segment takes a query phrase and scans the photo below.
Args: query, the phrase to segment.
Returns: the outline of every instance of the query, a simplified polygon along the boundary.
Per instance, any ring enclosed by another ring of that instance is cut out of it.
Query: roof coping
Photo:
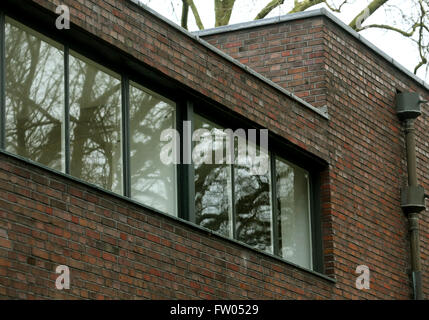
[[[248,73],[254,76],[263,82],[274,88],[298,103],[303,106],[322,116],[322,117],[329,120],[328,109],[326,105],[318,108],[305,101],[284,88],[245,65],[241,63],[224,52],[200,38],[198,32],[192,33],[173,22],[137,0],[126,0],[136,5],[164,22],[173,28],[182,33],[223,58],[229,61]],[[249,23],[257,23],[266,20],[259,20]],[[211,29],[209,30],[222,29],[222,27]],[[250,26],[246,26],[242,28],[252,27]],[[245,23],[239,25],[245,25]]]
[[[382,57],[402,72],[422,86],[427,90],[429,90],[429,84],[414,74],[405,67],[382,50],[376,46],[338,18],[333,14],[324,8],[314,10],[301,12],[265,19],[257,20],[241,23],[218,27],[194,32],[197,36],[204,36],[223,33],[257,27],[269,25],[284,22],[320,16],[323,16],[329,19],[338,26]]]

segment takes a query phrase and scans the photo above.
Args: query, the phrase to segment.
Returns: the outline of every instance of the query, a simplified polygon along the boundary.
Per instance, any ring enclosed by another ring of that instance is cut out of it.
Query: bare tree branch
[[[415,32],[417,28],[422,26],[421,24],[417,24],[417,23],[413,25],[412,30],[408,32],[395,27],[389,25],[379,24],[374,24],[368,25],[358,30],[361,31],[372,28],[377,28],[384,29],[396,32],[406,37],[411,37]]]
[[[414,74],[416,74],[420,67],[426,64],[427,63],[427,59],[423,52],[424,48],[423,41],[423,27],[420,27],[419,32],[418,47],[419,49],[420,61],[416,66],[414,70]],[[421,11],[420,18],[420,24],[424,26],[424,18],[426,17],[426,13],[422,0],[419,0],[420,10]]]
[[[184,29],[188,29],[187,22],[188,24],[188,18],[189,6],[186,0],[182,0],[182,10],[181,21],[181,25]]]
[[[235,0],[215,0],[215,25],[216,27],[226,25],[229,23],[232,12],[235,2]]]
[[[361,24],[368,18],[378,9],[385,4],[385,3],[390,0],[374,0],[363,10],[350,22],[349,26],[355,30],[359,31],[358,28],[358,24]]]
[[[301,12],[309,8],[321,3],[325,3],[330,10],[334,12],[340,12],[343,6],[348,3],[348,0],[344,0],[337,9],[329,4],[328,0],[305,0],[301,2],[296,0],[294,2],[294,7],[289,13]],[[273,0],[267,4],[257,15],[254,20],[262,19],[268,15],[271,11],[284,3],[284,0]]]
[[[269,14],[272,10],[281,5],[284,3],[284,0],[273,0],[267,4],[256,16],[254,19],[255,20],[263,19],[265,16]]]
[[[324,2],[325,4],[331,11],[340,13],[343,6],[348,3],[348,0],[344,0],[338,7],[339,8],[335,8],[335,7],[330,5],[328,1],[329,0],[325,0]]]
[[[300,2],[296,1],[295,0],[294,7],[289,13],[293,13],[305,11],[307,9],[321,3],[325,3],[325,0],[305,0]]]
[[[202,30],[204,29],[204,26],[202,22],[198,11],[193,0],[183,0],[186,1],[188,5],[191,9],[195,18],[196,23],[199,29]]]
[[[428,16],[426,12],[429,5],[429,0],[416,0],[406,1],[407,5],[398,4],[396,5],[389,0],[371,0],[362,11],[354,17],[349,26],[358,32],[370,29],[382,29],[399,34],[413,42],[417,47],[419,55],[419,62],[414,69],[415,74],[424,64],[428,66],[429,46],[428,42],[429,36],[429,27]],[[288,13],[302,12],[316,5],[324,4],[331,12],[341,12],[346,5],[353,2],[349,0],[295,0],[287,3],[294,6]],[[215,8],[215,27],[229,24],[231,16],[236,0],[214,0]],[[400,11],[396,16],[401,19],[401,23],[397,24],[392,18],[387,22],[383,22],[362,26],[361,25],[379,9],[383,7],[384,9],[394,8]],[[182,27],[188,29],[188,13],[190,7],[195,17],[196,23],[199,29],[205,29],[193,0],[181,0],[183,4],[181,22]],[[266,6],[256,14],[254,20],[263,19],[275,9],[283,5],[286,5],[284,0],[266,0]],[[402,10],[406,8],[407,14]],[[254,1],[250,6],[254,6]]]

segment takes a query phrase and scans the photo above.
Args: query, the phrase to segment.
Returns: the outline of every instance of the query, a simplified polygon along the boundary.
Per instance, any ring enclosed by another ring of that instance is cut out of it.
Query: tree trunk
[[[231,17],[232,12],[235,2],[235,0],[215,0],[215,27],[221,26],[228,25]]]

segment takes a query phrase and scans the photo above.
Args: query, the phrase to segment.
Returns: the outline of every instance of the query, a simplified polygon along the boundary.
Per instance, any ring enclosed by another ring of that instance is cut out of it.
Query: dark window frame
[[[180,134],[181,164],[177,165],[177,217],[195,223],[195,216],[193,203],[195,195],[193,165],[183,164],[185,135],[182,124],[186,120],[193,124],[192,117],[194,112],[234,130],[239,126],[248,128],[263,129],[250,120],[233,112],[216,102],[163,75],[152,67],[144,64],[129,54],[121,51],[118,55],[119,49],[90,34],[77,26],[72,25],[72,31],[66,30],[60,31],[55,28],[55,20],[57,16],[50,11],[33,3],[29,4],[21,0],[15,1],[4,0],[0,6],[0,150],[5,150],[5,54],[5,19],[6,15],[61,44],[64,50],[65,82],[65,131],[65,175],[70,175],[69,92],[69,53],[71,49],[120,75],[121,79],[122,138],[123,192],[122,196],[130,198],[131,188],[129,163],[130,158],[129,97],[129,82],[133,81],[175,102],[176,106],[176,129]],[[271,164],[270,168],[272,200],[273,255],[286,262],[291,263],[279,256],[277,239],[277,216],[278,212],[276,202],[275,160],[277,155],[293,163],[302,163],[301,167],[310,173],[310,205],[313,266],[312,270],[324,274],[323,248],[322,237],[320,191],[321,184],[320,175],[327,167],[326,162],[295,146],[281,137],[269,131],[269,152]],[[195,111],[195,105],[205,104],[207,108]],[[233,239],[236,238],[235,222],[233,221]],[[235,206],[233,206],[233,220],[236,220]]]
[[[275,135],[269,131],[269,145],[270,165],[272,208],[273,246],[273,255],[280,257],[283,261],[288,261],[280,256],[279,252],[278,237],[278,228],[277,224],[278,214],[276,199],[276,171],[275,158],[279,157],[295,164],[300,163],[299,167],[309,172],[309,189],[310,197],[309,202],[310,207],[312,255],[312,270],[322,273],[324,273],[324,263],[322,233],[321,216],[321,197],[320,190],[321,186],[320,179],[321,174],[326,168],[326,164],[321,160],[306,152],[299,149],[291,144],[283,138]],[[197,111],[193,110],[193,112],[210,120],[224,127],[235,130],[247,123],[248,128],[264,129],[250,123],[239,116],[231,113],[229,117],[225,117],[225,112],[221,106],[206,99],[197,99],[199,105],[204,105],[204,109],[200,107]],[[236,241],[235,227],[234,221],[233,238]],[[235,206],[233,206],[233,218],[235,221]]]

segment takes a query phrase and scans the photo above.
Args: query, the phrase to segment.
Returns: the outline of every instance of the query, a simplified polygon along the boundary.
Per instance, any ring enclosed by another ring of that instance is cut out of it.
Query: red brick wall
[[[331,126],[335,128],[343,127],[342,135],[332,135],[332,142],[337,145],[342,158],[335,166],[340,181],[348,182],[348,189],[338,188],[336,193],[338,205],[344,208],[342,214],[347,218],[332,224],[339,228],[346,228],[361,235],[354,241],[350,240],[348,235],[343,234],[338,249],[347,250],[352,242],[358,247],[355,251],[360,260],[366,261],[377,273],[381,292],[398,291],[406,292],[406,276],[409,269],[409,247],[406,222],[399,208],[399,186],[406,185],[407,179],[404,134],[395,112],[395,97],[397,90],[418,92],[428,101],[429,92],[365,46],[332,23],[327,21],[325,37],[328,53],[325,66],[328,76],[328,108],[336,111],[332,113]],[[428,194],[429,188],[429,105],[422,105],[422,114],[416,122],[417,167],[418,179]],[[428,260],[429,218],[429,210],[421,213],[420,227],[421,251],[424,292],[426,299],[429,298]],[[359,227],[360,222],[364,228]]]
[[[222,299],[272,299],[333,298],[335,285],[326,280],[299,270],[275,259],[201,231],[182,222],[151,212],[129,202],[93,189],[25,163],[0,154],[0,296],[4,298],[49,298],[132,299],[136,298],[171,299],[215,298]],[[70,269],[70,290],[59,291],[55,287],[55,268],[59,265],[67,265]]]
[[[0,154],[0,298],[191,298],[334,299],[364,298],[375,299],[406,299],[412,297],[407,271],[409,267],[407,223],[399,207],[399,189],[405,178],[405,169],[403,135],[393,109],[395,86],[417,87],[413,82],[391,67],[354,39],[324,19],[290,22],[290,30],[303,30],[314,23],[315,39],[323,37],[323,49],[316,42],[311,50],[324,53],[323,63],[306,51],[305,60],[311,68],[296,72],[319,83],[324,92],[320,94],[315,86],[295,92],[313,91],[315,102],[326,100],[331,118],[327,120],[296,102],[158,19],[124,0],[63,1],[71,7],[72,22],[168,76],[203,94],[329,162],[322,189],[324,242],[327,273],[336,278],[336,284],[235,243],[207,233],[186,223],[150,211],[121,198],[98,190],[4,154]],[[429,191],[427,134],[423,130],[427,125],[428,108],[418,122],[420,136],[417,141],[419,177]],[[55,289],[56,265],[67,264],[71,270],[71,290],[61,291]],[[355,288],[356,265],[367,264],[371,271],[371,289],[360,291]],[[428,233],[421,233],[424,270],[423,278],[427,278]],[[35,0],[40,5],[54,12],[56,1]],[[428,228],[427,211],[421,229]],[[429,286],[425,281],[425,294],[429,293]],[[311,94],[301,96],[311,101]],[[364,87],[360,77],[367,81]]]
[[[227,53],[239,61],[255,70],[314,106],[319,107],[326,105],[326,89],[327,85],[326,72],[324,68],[325,53],[323,21],[321,17],[301,20],[290,23],[281,23],[268,25],[219,34],[203,36],[206,41]]]
[[[327,104],[330,116],[328,133],[324,136],[330,141],[330,176],[329,187],[330,205],[325,208],[325,213],[333,217],[330,221],[331,235],[324,238],[332,244],[333,263],[328,265],[340,281],[348,284],[342,294],[345,298],[356,294],[351,290],[355,265],[363,264],[370,266],[372,280],[368,298],[387,296],[394,298],[409,298],[411,293],[409,289],[409,244],[406,219],[400,210],[399,195],[401,186],[406,183],[405,147],[402,129],[395,113],[395,96],[397,90],[420,92],[423,97],[429,98],[429,92],[330,20],[321,16],[312,18],[204,36],[207,41],[253,68],[275,82],[315,105]],[[428,141],[429,109],[427,104],[423,109],[423,114],[417,121],[417,149],[419,181],[428,192],[429,167],[429,145]],[[428,275],[428,210],[421,214],[421,250],[424,275]],[[423,275],[425,296],[429,294],[429,281]]]

